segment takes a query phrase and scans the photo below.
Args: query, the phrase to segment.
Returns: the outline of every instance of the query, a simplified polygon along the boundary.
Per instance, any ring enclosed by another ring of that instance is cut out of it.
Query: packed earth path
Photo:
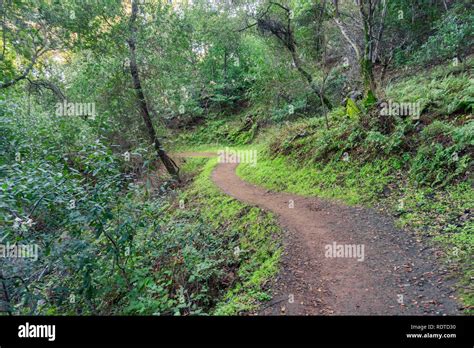
[[[439,254],[433,247],[409,232],[396,228],[392,218],[367,208],[346,206],[338,202],[284,193],[272,192],[244,181],[235,174],[238,163],[218,163],[212,174],[212,180],[222,191],[240,201],[274,213],[285,230],[283,252],[279,274],[271,285],[272,300],[264,305],[257,314],[268,315],[449,315],[461,313],[452,282],[447,279],[448,273],[438,258]],[[212,153],[188,153],[180,153],[178,157],[204,157],[217,156]]]

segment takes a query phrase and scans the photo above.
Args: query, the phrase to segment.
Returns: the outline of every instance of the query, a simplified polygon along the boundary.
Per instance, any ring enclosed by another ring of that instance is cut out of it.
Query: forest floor
[[[222,191],[240,201],[274,213],[285,230],[283,253],[279,274],[270,286],[273,300],[261,307],[259,315],[372,315],[412,315],[421,314],[436,315],[459,314],[453,280],[447,279],[448,273],[438,262],[438,251],[408,231],[397,229],[392,218],[367,208],[346,206],[338,202],[312,197],[272,192],[244,181],[235,174],[238,164],[218,163],[212,174],[212,180]],[[210,157],[216,154],[187,152],[177,155],[181,157]],[[347,250],[343,256],[335,253],[341,247]],[[329,248],[335,251],[331,256],[327,254]]]

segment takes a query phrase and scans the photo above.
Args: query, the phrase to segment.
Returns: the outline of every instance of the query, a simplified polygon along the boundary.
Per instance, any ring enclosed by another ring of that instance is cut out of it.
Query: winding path
[[[345,315],[460,314],[452,284],[445,279],[447,272],[436,259],[436,251],[408,232],[395,228],[392,218],[366,208],[352,207],[321,199],[268,191],[244,181],[235,174],[237,164],[218,163],[212,174],[212,180],[223,192],[241,201],[275,213],[281,226],[285,229],[284,251],[280,273],[272,286],[273,300],[261,310],[259,314],[320,315],[330,314]],[[347,249],[343,257],[329,257],[328,248],[335,245]],[[186,157],[199,154],[187,153]],[[357,250],[359,255],[349,254]],[[204,155],[211,156],[212,152]]]

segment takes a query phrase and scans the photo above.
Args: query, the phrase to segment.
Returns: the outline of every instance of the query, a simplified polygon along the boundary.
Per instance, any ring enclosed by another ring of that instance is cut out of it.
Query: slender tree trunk
[[[323,97],[325,93],[325,85],[330,73],[330,69],[328,68],[323,68],[324,75],[320,86],[320,97],[324,116],[327,129],[329,130],[329,122],[327,114],[326,105],[325,101]],[[322,56],[323,65],[326,61],[327,57],[327,44],[326,35],[324,35],[322,40],[324,46],[323,57]]]
[[[224,50],[224,64],[223,68],[224,86],[224,95],[228,96],[228,52],[226,47]]]
[[[130,37],[127,41],[130,49],[130,70],[133,81],[134,88],[136,92],[137,98],[139,103],[140,111],[148,132],[149,138],[153,145],[156,151],[158,156],[164,165],[170,175],[179,181],[179,168],[175,163],[166,153],[157,137],[156,132],[152,123],[148,106],[142,89],[136,58],[136,32],[137,30],[135,24],[138,11],[138,6],[137,1],[131,0],[132,12],[130,19],[130,29],[131,33]]]
[[[446,11],[448,11],[448,6],[446,0],[443,0],[443,4],[445,8]]]
[[[338,0],[333,0],[335,7],[335,13],[334,20],[337,26],[346,40],[353,48],[360,66],[360,72],[364,88],[364,93],[366,97],[372,94],[375,98],[376,94],[376,85],[373,70],[374,44],[373,25],[375,8],[377,4],[376,0],[359,0],[358,2],[360,15],[363,26],[364,36],[364,43],[362,49],[360,49],[357,43],[351,39],[339,17]],[[383,28],[378,34],[381,38]]]
[[[359,7],[361,16],[363,24],[364,34],[364,49],[363,54],[360,61],[361,71],[364,87],[366,97],[372,94],[375,98],[376,92],[376,85],[374,76],[373,71],[373,65],[372,61],[373,51],[374,46],[373,43],[373,26],[374,8],[371,0],[368,0],[368,4],[367,13],[364,7],[364,2],[360,0]]]
[[[225,48],[224,51],[224,64],[223,68],[224,82],[227,83],[227,69],[228,61],[227,48]]]
[[[380,27],[378,32],[372,59],[372,62],[375,63],[378,57],[379,53],[379,49],[383,35],[384,30],[385,26],[385,20],[387,13],[388,5],[387,7],[387,2],[386,0],[382,0],[382,13],[380,21]]]
[[[361,71],[363,80],[365,95],[367,96],[371,91],[375,97],[376,89],[376,85],[373,72],[373,65],[372,60],[370,57],[370,47],[366,42],[363,56],[360,63],[361,67]]]
[[[361,56],[359,48],[355,42],[350,38],[346,30],[345,29],[343,24],[338,17],[335,17],[334,20],[341,33],[354,50],[356,57],[357,60],[360,61],[360,56]]]

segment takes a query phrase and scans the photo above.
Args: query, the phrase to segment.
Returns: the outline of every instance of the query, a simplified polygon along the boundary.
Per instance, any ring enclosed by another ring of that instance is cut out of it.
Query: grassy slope
[[[236,276],[236,281],[220,301],[214,310],[213,315],[228,315],[237,314],[244,311],[248,312],[257,309],[259,301],[264,301],[270,299],[269,295],[265,292],[264,287],[267,281],[276,275],[281,252],[280,243],[281,231],[272,215],[257,208],[247,206],[224,194],[212,183],[210,176],[213,169],[217,162],[217,159],[189,159],[184,167],[184,171],[196,171],[202,168],[190,188],[185,191],[182,198],[190,202],[191,209],[197,209],[204,220],[208,222],[217,233],[226,233],[231,230],[237,232],[240,255],[236,256],[240,261]]]

